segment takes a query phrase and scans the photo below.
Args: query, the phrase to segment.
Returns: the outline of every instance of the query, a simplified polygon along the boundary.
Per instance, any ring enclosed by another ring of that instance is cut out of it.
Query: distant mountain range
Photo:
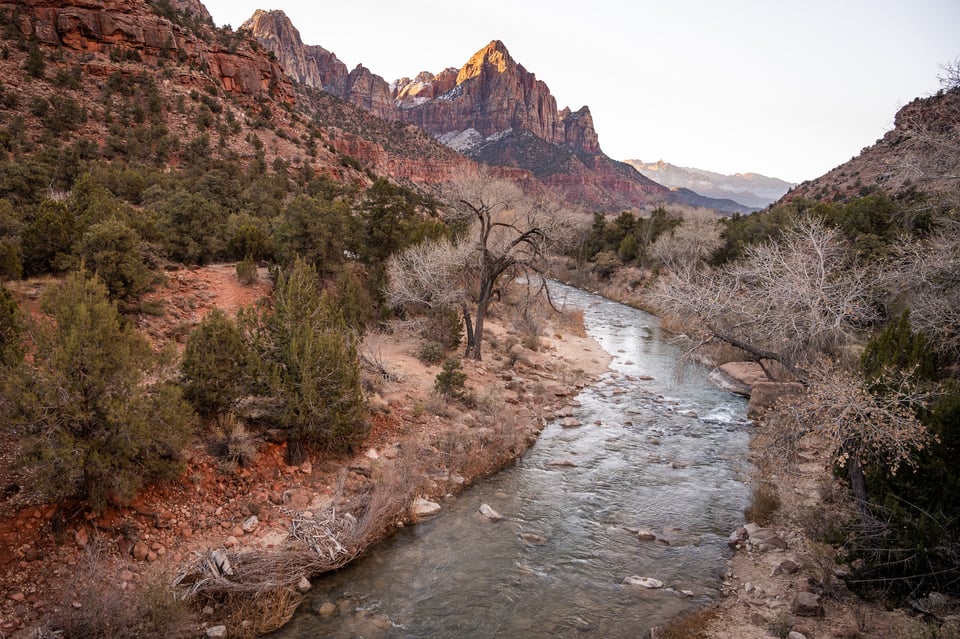
[[[782,197],[795,185],[780,179],[753,173],[741,173],[726,175],[702,169],[677,166],[663,161],[648,163],[635,159],[625,160],[643,175],[668,187],[685,188],[707,197],[720,199],[729,198],[745,206],[757,209],[765,208]]]

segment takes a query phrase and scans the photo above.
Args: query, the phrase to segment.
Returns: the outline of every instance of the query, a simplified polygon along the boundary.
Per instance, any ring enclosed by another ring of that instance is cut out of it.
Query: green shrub
[[[468,375],[462,371],[462,364],[460,360],[455,358],[450,358],[444,363],[442,371],[436,376],[435,380],[434,391],[443,398],[463,398],[465,391],[465,383]]]
[[[291,268],[278,274],[274,291],[272,308],[265,307],[241,313],[241,324],[247,334],[251,336],[258,366],[257,378],[261,391],[268,395],[279,408],[274,418],[278,425],[288,430],[287,455],[289,463],[301,463],[304,445],[314,445],[331,452],[347,452],[367,435],[367,425],[365,421],[366,406],[362,391],[358,333],[348,327],[334,300],[319,291],[319,278],[315,267],[298,258]]]
[[[429,340],[421,343],[418,352],[418,358],[422,363],[432,365],[439,364],[444,361],[446,354],[446,350],[440,342]]]
[[[182,383],[185,397],[199,414],[206,417],[213,417],[224,413],[231,409],[244,393],[250,352],[235,322],[219,309],[212,309],[188,337],[181,364]]]
[[[236,264],[236,274],[239,282],[246,286],[254,285],[258,280],[258,274],[257,265],[253,259],[249,255]]]

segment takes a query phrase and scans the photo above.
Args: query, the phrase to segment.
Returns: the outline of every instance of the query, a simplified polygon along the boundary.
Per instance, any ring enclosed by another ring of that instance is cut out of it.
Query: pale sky
[[[795,182],[812,179],[856,155],[892,128],[895,111],[913,99],[937,92],[939,67],[960,57],[960,0],[660,0],[656,2],[616,0],[488,0],[464,3],[447,0],[355,0],[319,3],[287,0],[203,0],[218,25],[240,26],[257,8],[285,10],[307,44],[317,44],[335,53],[350,69],[361,63],[388,81],[463,65],[473,53],[495,38],[504,42],[514,59],[548,85],[560,108],[589,105],[603,150],[614,159],[657,160],[724,173],[755,172]]]

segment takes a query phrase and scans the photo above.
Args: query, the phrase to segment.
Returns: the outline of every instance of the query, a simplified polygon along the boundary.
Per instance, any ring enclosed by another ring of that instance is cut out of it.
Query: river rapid
[[[403,529],[373,549],[362,561],[320,579],[292,621],[271,637],[289,639],[328,637],[378,639],[407,638],[576,637],[629,638],[649,636],[647,630],[716,598],[727,557],[727,535],[740,524],[748,496],[746,457],[750,429],[745,400],[711,386],[702,367],[690,366],[678,377],[679,350],[650,314],[571,288],[559,286],[555,293],[566,305],[584,308],[586,329],[613,357],[610,371],[572,401],[572,415],[583,425],[564,429],[559,418],[545,428],[536,444],[512,467],[442,502],[443,510],[435,519]],[[652,577],[664,585],[653,589],[623,583],[630,576]],[[504,517],[494,522],[477,511],[485,503]],[[642,539],[638,531],[652,532],[656,539]]]

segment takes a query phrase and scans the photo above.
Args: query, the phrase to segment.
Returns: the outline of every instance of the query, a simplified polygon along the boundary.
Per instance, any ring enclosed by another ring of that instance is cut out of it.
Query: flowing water
[[[656,317],[574,289],[560,287],[567,304],[583,308],[588,332],[614,357],[609,374],[577,396],[574,414],[584,425],[566,429],[553,422],[544,429],[538,442],[516,465],[443,502],[443,511],[434,519],[402,530],[354,565],[320,580],[291,623],[273,636],[280,638],[341,637],[345,638],[636,637],[715,596],[725,564],[727,534],[739,524],[748,495],[743,464],[749,435],[744,400],[710,386],[703,369],[694,368],[677,378],[678,350],[661,331]],[[663,581],[664,588],[650,589],[622,583],[633,574]],[[485,502],[505,518],[495,523],[477,512]],[[640,540],[636,529],[653,531],[656,540]]]

